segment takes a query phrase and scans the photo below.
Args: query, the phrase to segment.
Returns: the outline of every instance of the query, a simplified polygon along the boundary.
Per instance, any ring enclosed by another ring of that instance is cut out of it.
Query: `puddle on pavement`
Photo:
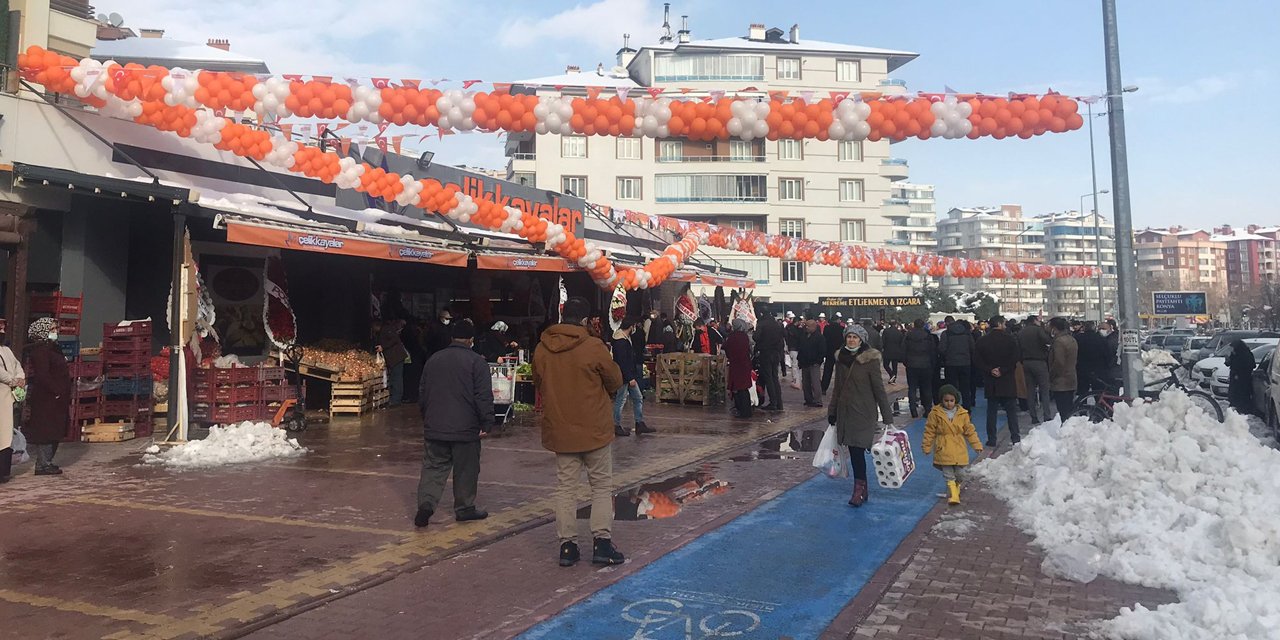
[[[764,460],[791,460],[808,459],[807,453],[816,451],[823,435],[825,430],[811,429],[793,431],[761,441],[758,449],[739,455],[728,458],[735,462],[748,462]]]
[[[710,464],[698,469],[657,482],[646,484],[614,495],[614,519],[628,521],[669,518],[677,515],[685,505],[726,493],[733,487],[729,483],[715,476],[716,468]],[[589,519],[590,507],[585,507],[577,511],[577,519]]]

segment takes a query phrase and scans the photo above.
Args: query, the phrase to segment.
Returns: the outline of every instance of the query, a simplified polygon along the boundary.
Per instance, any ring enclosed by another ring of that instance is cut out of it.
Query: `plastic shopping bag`
[[[905,481],[913,472],[915,468],[914,459],[908,434],[903,430],[889,429],[873,444],[871,451],[874,462],[877,479],[880,486],[886,488],[900,488]]]
[[[815,454],[812,465],[828,477],[834,479],[847,478],[851,472],[851,465],[848,450],[839,444],[838,437],[835,426],[829,426],[826,431]]]
[[[13,453],[12,463],[16,465],[26,463],[30,458],[27,449],[27,442],[24,435],[19,429],[15,428],[11,445]]]

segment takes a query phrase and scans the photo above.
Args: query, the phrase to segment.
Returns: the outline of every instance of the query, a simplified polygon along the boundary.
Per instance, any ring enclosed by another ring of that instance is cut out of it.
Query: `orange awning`
[[[466,267],[469,256],[468,252],[445,250],[418,244],[397,243],[392,241],[348,236],[301,229],[278,228],[246,224],[228,221],[226,225],[228,242],[312,252],[458,267]]]

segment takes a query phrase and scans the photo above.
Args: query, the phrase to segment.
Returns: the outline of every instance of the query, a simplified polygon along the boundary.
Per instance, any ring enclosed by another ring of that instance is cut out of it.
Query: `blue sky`
[[[1280,224],[1280,208],[1264,187],[1279,168],[1280,51],[1274,28],[1280,24],[1280,3],[1257,0],[1120,0],[1119,19],[1124,84],[1140,87],[1125,100],[1135,226]],[[563,72],[565,64],[610,65],[624,31],[641,43],[656,41],[663,3],[635,0],[559,1],[387,0],[362,11],[346,0],[314,0],[301,4],[230,0],[216,3],[151,0],[103,0],[97,9],[122,13],[128,26],[165,28],[171,37],[199,41],[213,37],[230,39],[234,51],[263,57],[276,73],[467,79],[507,81]],[[695,0],[673,2],[673,27],[687,13],[694,39],[744,35],[751,21],[784,28],[799,23],[801,37],[915,51],[921,56],[894,73],[912,90],[937,91],[946,85],[961,91],[1057,91],[1077,95],[1101,93],[1105,87],[1099,0],[1030,2],[899,0],[892,2],[767,2],[756,0]],[[908,141],[895,145],[894,155],[910,160],[912,181],[935,184],[940,212],[953,206],[1020,204],[1031,214],[1078,208],[1081,194],[1090,193],[1088,134],[1083,131],[1032,139]],[[502,166],[501,147],[492,136],[473,135],[432,143],[439,162]],[[1106,117],[1095,120],[1100,189],[1110,187]],[[1110,195],[1103,197],[1102,212],[1111,213]]]

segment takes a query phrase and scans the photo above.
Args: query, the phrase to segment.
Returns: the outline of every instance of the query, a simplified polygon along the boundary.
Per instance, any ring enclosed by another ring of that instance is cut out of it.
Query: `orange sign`
[[[701,276],[700,282],[706,285],[739,288],[754,288],[756,285],[755,280],[748,278],[726,277],[717,276],[708,274]]]
[[[486,270],[568,272],[573,270],[567,261],[561,258],[555,257],[496,255],[477,255],[477,268]]]
[[[668,278],[669,281],[690,283],[698,280],[698,275],[694,273],[682,272],[673,272]]]
[[[238,243],[331,254],[458,267],[466,267],[469,254],[465,252],[443,250],[427,247],[310,232],[227,223],[227,241]]]

